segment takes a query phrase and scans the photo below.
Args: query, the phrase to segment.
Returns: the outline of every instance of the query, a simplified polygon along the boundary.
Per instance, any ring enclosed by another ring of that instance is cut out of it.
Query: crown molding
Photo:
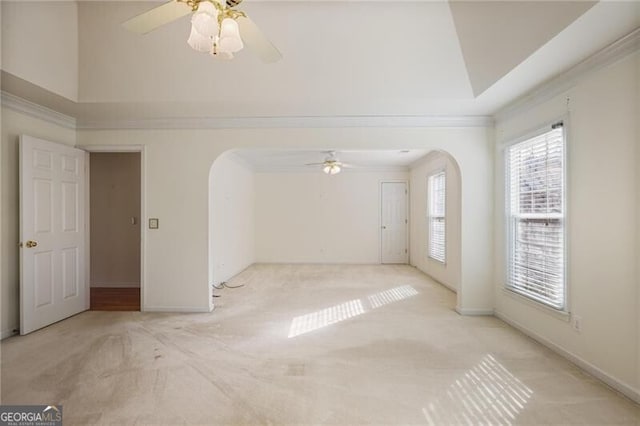
[[[72,117],[6,92],[1,91],[1,103],[3,107],[67,128],[77,130],[127,130],[222,129],[292,128],[339,128],[362,127],[399,128],[441,127],[491,127],[495,124],[491,116],[442,116],[436,115],[414,116],[299,116],[247,117],[201,117],[159,118],[124,120],[83,120]],[[82,102],[75,104],[82,107]]]
[[[301,117],[291,116],[276,116],[272,117],[243,117],[173,118],[109,121],[80,121],[77,129],[88,130],[147,129],[236,129],[259,128],[335,128],[360,127],[492,127],[494,123],[492,118],[488,116],[305,116]]]
[[[77,127],[76,119],[70,116],[58,112],[35,103],[16,96],[4,91],[0,91],[0,101],[2,106],[6,108],[26,115],[38,119],[66,128],[75,130]]]
[[[580,79],[620,60],[627,56],[640,50],[640,27],[590,56],[581,62],[537,87],[528,93],[518,98],[494,114],[495,121],[502,121],[524,112],[539,104],[549,100],[575,86]]]

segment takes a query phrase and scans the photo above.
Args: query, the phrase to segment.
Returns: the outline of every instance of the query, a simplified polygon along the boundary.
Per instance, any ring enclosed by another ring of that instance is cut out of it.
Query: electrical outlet
[[[573,316],[572,317],[572,326],[575,332],[580,333],[582,330],[582,317],[580,316],[575,315]]]

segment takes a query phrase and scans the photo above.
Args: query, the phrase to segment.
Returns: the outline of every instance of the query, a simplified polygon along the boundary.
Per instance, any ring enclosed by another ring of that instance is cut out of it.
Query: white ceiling
[[[491,113],[515,96],[512,90],[508,95],[485,93],[481,99],[476,97],[586,12],[602,16],[605,8],[592,7],[594,3],[575,1],[530,2],[484,1],[451,3],[444,1],[416,2],[356,2],[344,1],[322,2],[259,2],[247,0],[241,6],[283,52],[284,60],[272,65],[261,64],[249,51],[243,51],[232,62],[222,62],[191,50],[185,43],[190,21],[187,16],[144,36],[126,32],[119,23],[149,9],[149,3],[83,2],[79,8],[81,72],[80,100],[84,102],[117,104],[152,103],[192,116],[198,112],[207,116],[247,116],[460,115],[482,115]],[[620,16],[606,21],[610,33],[601,35],[604,46],[633,29],[627,21],[633,6],[627,3],[618,5]],[[537,66],[548,67],[550,72],[529,77],[530,88],[583,58],[580,51],[567,50],[562,63],[549,67],[542,57]],[[591,32],[594,28],[583,28],[581,32]]]
[[[194,102],[216,115],[307,115],[397,114],[405,105],[419,113],[411,104],[419,105],[422,99],[465,99],[472,95],[448,5],[444,2],[415,3],[398,2],[390,16],[388,3],[374,2],[252,2],[248,0],[241,6],[283,52],[284,60],[272,65],[261,64],[249,51],[243,51],[231,62],[217,61],[208,55],[194,52],[186,44],[189,28],[188,16],[143,37],[127,32],[119,24],[128,18],[149,9],[149,4],[82,3],[80,9],[80,52],[85,61],[81,71],[81,100],[88,102]]]
[[[306,166],[307,164],[320,163],[329,157],[329,151],[323,150],[252,150],[236,150],[232,153],[255,171],[292,171],[296,172],[305,171],[316,172],[320,170],[320,166]],[[386,170],[407,170],[411,164],[428,154],[429,150],[417,149],[409,150],[375,150],[365,151],[351,150],[335,151],[335,157],[342,162],[354,167],[344,170],[349,171]]]
[[[185,43],[190,28],[187,16],[144,36],[127,32],[120,23],[156,5],[149,1],[78,1],[79,73],[78,102],[71,102],[34,88],[16,78],[2,78],[3,89],[77,117],[80,122],[175,118],[272,117],[487,116],[640,26],[640,1],[615,2],[557,1],[369,1],[246,0],[241,6],[281,50],[285,59],[273,65],[262,64],[246,50],[227,63],[193,51]]]

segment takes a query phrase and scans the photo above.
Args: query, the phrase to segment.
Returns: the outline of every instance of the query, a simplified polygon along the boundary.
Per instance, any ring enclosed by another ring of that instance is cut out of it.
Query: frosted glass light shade
[[[190,47],[199,52],[207,53],[211,51],[213,43],[212,39],[208,37],[204,36],[196,30],[195,26],[192,26],[190,35],[187,41]]]
[[[201,35],[207,37],[214,37],[218,32],[218,11],[214,5],[208,1],[203,1],[198,5],[198,9],[194,14],[192,18],[192,27]]]
[[[237,22],[233,19],[229,18],[225,18],[221,23],[220,38],[218,46],[221,52],[228,52],[232,53],[237,52],[243,48],[243,43],[240,34]]]

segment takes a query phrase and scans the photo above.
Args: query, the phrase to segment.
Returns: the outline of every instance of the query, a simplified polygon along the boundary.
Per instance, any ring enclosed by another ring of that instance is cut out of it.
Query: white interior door
[[[88,291],[85,276],[85,152],[74,148],[22,135],[20,139],[20,302],[20,333],[25,334],[88,309],[86,296]]]
[[[407,237],[408,223],[407,205],[408,195],[407,186],[406,182],[383,182],[381,185],[381,262],[387,264],[404,264],[408,263],[408,235]]]

